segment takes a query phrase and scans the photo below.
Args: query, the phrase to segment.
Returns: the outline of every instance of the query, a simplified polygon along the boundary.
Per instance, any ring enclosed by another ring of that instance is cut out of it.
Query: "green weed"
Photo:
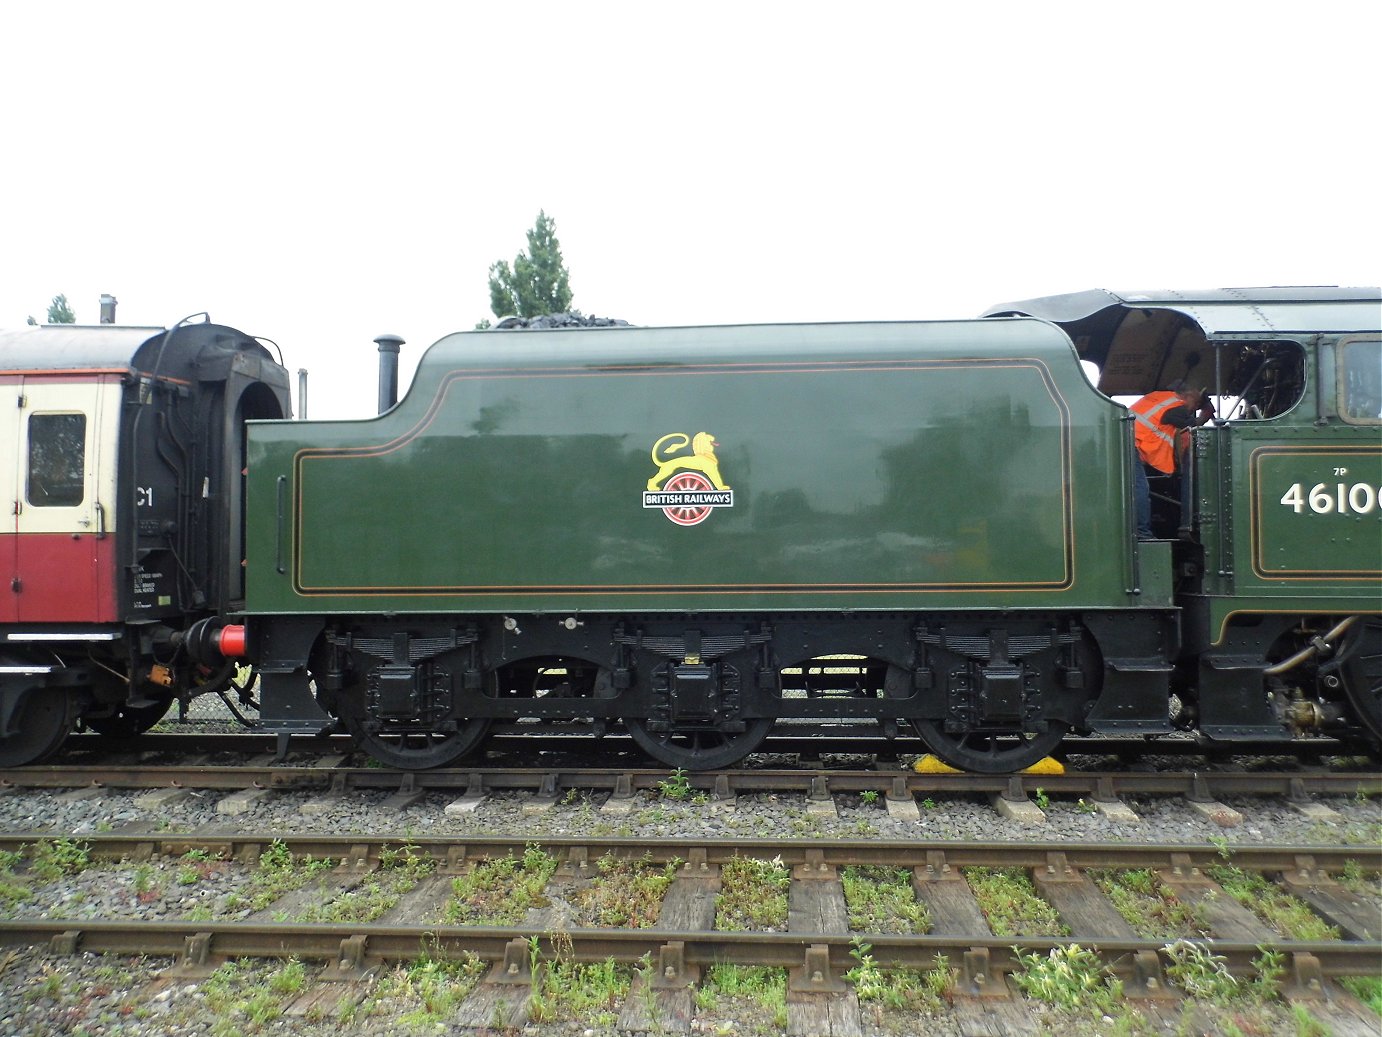
[[[674,859],[661,866],[653,865],[650,855],[636,860],[622,859],[606,853],[597,863],[599,875],[591,884],[577,888],[570,898],[578,911],[577,924],[627,928],[646,928],[656,923],[664,896],[681,865],[681,860]]]
[[[534,971],[533,993],[529,1005],[529,1016],[535,1023],[573,1021],[602,1026],[611,1026],[617,1022],[619,1006],[628,998],[632,977],[632,967],[609,960],[601,962],[583,963],[564,959],[541,963]]]
[[[707,968],[702,984],[695,993],[696,1004],[704,1012],[715,1007],[722,998],[746,1003],[763,1012],[770,1024],[780,1029],[785,1028],[788,1022],[786,1002],[787,975],[784,968],[719,964]]]
[[[938,1011],[946,1005],[953,994],[954,974],[945,955],[936,955],[934,967],[925,972],[909,969],[884,969],[879,966],[871,953],[872,946],[855,938],[852,942],[851,954],[858,963],[845,974],[845,979],[854,984],[856,995],[862,1006],[874,1005],[881,1010]]]
[[[847,867],[840,872],[851,929],[858,932],[924,934],[930,930],[932,923],[927,906],[916,898],[911,888],[911,870],[875,867]]]
[[[387,1001],[417,1005],[397,1017],[403,1027],[432,1030],[441,1026],[455,1012],[456,1008],[478,985],[486,971],[486,964],[471,952],[466,952],[460,960],[435,959],[425,956],[407,966],[401,966],[384,977],[371,1000],[372,1006]]]
[[[40,840],[31,847],[31,867],[34,874],[43,881],[54,881],[65,876],[73,876],[91,867],[90,848],[88,844],[79,843],[67,837],[61,837],[50,840]]]
[[[1340,980],[1341,984],[1375,1013],[1382,1017],[1382,976],[1366,976],[1364,977],[1350,977]]]
[[[1207,936],[1208,930],[1195,906],[1180,899],[1173,886],[1162,881],[1154,869],[1135,869],[1124,871],[1096,870],[1088,873],[1123,917],[1140,937],[1154,939],[1175,939],[1190,936]]]
[[[784,929],[787,921],[790,874],[780,858],[769,860],[735,857],[721,866],[721,890],[716,899],[715,929],[722,931],[746,930],[771,931]]]
[[[670,773],[669,777],[658,782],[657,789],[660,795],[667,799],[683,801],[690,798],[693,791],[688,774],[683,768],[677,768]]]
[[[1242,984],[1229,972],[1225,957],[1216,954],[1205,944],[1187,940],[1178,940],[1165,946],[1162,951],[1171,963],[1166,970],[1167,977],[1191,997],[1219,1004],[1227,1003],[1242,995]]]
[[[336,865],[331,858],[315,858],[310,855],[294,856],[287,845],[276,839],[261,855],[257,869],[252,874],[243,889],[226,897],[221,914],[232,914],[242,911],[254,912],[262,910],[286,894],[301,888],[314,878],[324,874]]]
[[[1339,931],[1315,915],[1304,902],[1273,884],[1260,874],[1245,872],[1238,868],[1229,866],[1210,866],[1205,873],[1216,882],[1235,900],[1253,912],[1275,929],[1278,933],[1290,939],[1319,941],[1339,939]]]
[[[557,859],[533,844],[526,848],[522,858],[506,857],[477,862],[467,874],[458,877],[452,882],[453,896],[445,908],[444,920],[451,924],[507,925],[518,923],[529,909],[547,905],[543,891],[557,867]]]
[[[1012,974],[1013,980],[1027,996],[1062,1009],[1089,1009],[1110,1012],[1122,997],[1122,983],[1108,974],[1096,951],[1073,944],[1051,948],[1047,955],[1015,951],[1022,968]]]
[[[971,867],[964,869],[965,877],[993,933],[998,936],[1068,936],[1069,932],[1054,909],[1037,895],[1030,877],[1022,869]]]

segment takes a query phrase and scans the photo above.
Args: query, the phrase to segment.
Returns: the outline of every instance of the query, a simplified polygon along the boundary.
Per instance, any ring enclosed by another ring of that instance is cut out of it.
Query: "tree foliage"
[[[492,312],[496,318],[508,316],[532,317],[568,311],[572,300],[569,277],[555,233],[554,221],[540,210],[534,227],[527,232],[528,250],[518,252],[511,268],[506,261],[500,260],[491,265],[489,280]]]
[[[47,315],[47,324],[73,324],[76,320],[75,315],[69,305],[65,293],[54,296],[48,308]]]

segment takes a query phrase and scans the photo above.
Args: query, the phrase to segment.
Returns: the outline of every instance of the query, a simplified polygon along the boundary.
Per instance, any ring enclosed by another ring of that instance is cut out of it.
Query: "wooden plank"
[[[346,1008],[361,1003],[369,992],[369,987],[363,983],[344,983],[332,982],[319,984],[299,995],[286,1004],[282,1010],[283,1016],[292,1019],[338,1019]]]
[[[925,868],[915,868],[913,875],[913,887],[917,897],[927,905],[933,919],[932,932],[937,935],[952,936],[985,937],[993,935],[966,881],[958,873],[942,878],[928,878]]]
[[[1162,877],[1175,891],[1178,897],[1193,907],[1217,937],[1225,940],[1272,944],[1279,939],[1278,935],[1254,914],[1236,901],[1218,885],[1206,879],[1187,881],[1181,876],[1163,872]]]
[[[1283,884],[1284,888],[1307,904],[1326,921],[1338,927],[1347,939],[1371,941],[1378,940],[1382,930],[1382,907],[1368,897],[1355,894],[1333,881],[1317,880],[1309,884],[1287,881]]]
[[[787,930],[795,932],[828,933],[845,933],[849,931],[848,920],[842,884],[839,878],[792,882],[790,888]]]
[[[789,989],[787,996],[788,1022],[786,1033],[803,1037],[862,1037],[862,1020],[857,997],[852,989],[821,992]],[[849,929],[842,883],[834,869],[823,872],[830,877],[795,878],[789,889],[788,930],[794,932],[827,933],[847,933]],[[841,987],[840,975],[828,978]],[[800,978],[801,973],[794,969],[791,974]],[[809,968],[809,958],[802,968]]]
[[[1034,884],[1039,895],[1054,907],[1075,938],[1135,938],[1136,934],[1100,889],[1083,873],[1068,876],[1052,877],[1037,869],[1034,874]]]
[[[1297,1002],[1316,1020],[1326,1026],[1331,1037],[1378,1037],[1382,1032],[1382,1022],[1376,1013],[1339,988],[1330,989],[1330,1001],[1310,1000]]]
[[[308,910],[317,908],[328,900],[336,898],[357,888],[365,876],[357,874],[332,870],[319,875],[299,889],[288,892],[262,909],[247,916],[244,921],[254,924],[287,920],[291,921]]]
[[[721,888],[720,878],[683,877],[679,876],[671,885],[664,897],[655,929],[673,931],[712,930],[714,922],[716,898]]]
[[[690,1031],[695,1009],[692,989],[688,986],[674,990],[653,989],[645,981],[644,974],[634,975],[629,995],[621,1009],[617,1026],[620,1033],[685,1033]]]
[[[956,1000],[951,1011],[951,1019],[956,1025],[962,1037],[1025,1037],[1043,1032],[1043,1028],[1024,1004],[1015,1000],[981,1001],[962,998]]]
[[[528,985],[501,984],[486,982],[481,984],[458,1007],[449,1021],[452,1027],[502,1033],[511,1028],[521,1027],[527,1023],[531,989]]]
[[[393,926],[422,925],[440,921],[452,894],[453,877],[433,874],[423,879],[392,908],[379,917],[373,924]]]
[[[862,1019],[857,998],[852,991],[844,994],[824,994],[789,992],[787,998],[788,1019],[786,1033],[798,1037],[863,1037]]]

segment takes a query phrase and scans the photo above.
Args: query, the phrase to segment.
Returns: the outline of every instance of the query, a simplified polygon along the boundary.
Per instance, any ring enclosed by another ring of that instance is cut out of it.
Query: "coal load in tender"
[[[521,317],[508,317],[498,322],[492,330],[541,329],[548,329],[574,327],[603,327],[630,326],[626,320],[583,315],[578,311],[572,311],[527,318]]]

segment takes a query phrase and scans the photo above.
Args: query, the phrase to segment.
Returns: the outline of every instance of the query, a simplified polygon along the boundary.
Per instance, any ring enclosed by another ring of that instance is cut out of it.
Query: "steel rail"
[[[1228,742],[1212,742],[1188,736],[1180,735],[1154,739],[1124,736],[1070,736],[1062,743],[1060,756],[1203,756],[1209,758],[1266,756],[1319,757],[1359,754],[1365,749],[1334,738],[1320,737],[1284,742],[1258,739]],[[152,731],[113,743],[109,737],[91,731],[72,734],[64,745],[65,757],[87,753],[134,752],[226,752],[271,753],[277,750],[276,736],[248,730],[236,732]],[[486,754],[585,753],[595,752],[604,757],[624,753],[647,759],[628,735],[610,734],[598,737],[586,734],[525,733],[518,729],[491,733],[482,749]],[[900,743],[869,734],[795,732],[779,728],[771,736],[760,753],[892,755],[922,753],[926,747],[915,741]],[[359,750],[349,735],[331,733],[295,736],[291,744],[294,752],[342,752]]]
[[[376,866],[383,851],[407,850],[453,869],[482,858],[518,856],[533,845],[560,858],[569,869],[591,866],[601,857],[646,858],[657,864],[679,859],[691,866],[717,866],[737,857],[778,858],[787,866],[863,866],[927,868],[938,872],[957,867],[1090,868],[1152,868],[1186,872],[1226,863],[1251,871],[1314,874],[1342,870],[1351,863],[1370,871],[1382,871],[1382,846],[1240,844],[1229,847],[1212,844],[993,842],[916,840],[742,839],[498,836],[351,835],[199,832],[181,833],[130,832],[69,835],[97,858],[142,860],[154,856],[177,857],[193,849],[252,863],[271,844],[278,842],[295,854],[338,860],[358,871]],[[13,852],[62,834],[50,832],[0,833],[0,851]]]
[[[824,947],[831,969],[847,970],[854,962],[851,953],[863,939],[881,965],[929,968],[939,953],[954,962],[978,950],[988,954],[987,968],[1001,973],[1019,968],[1018,952],[1041,952],[1074,944],[1095,949],[1116,973],[1131,974],[1137,954],[1163,951],[1168,941],[1136,938],[1111,939],[800,932],[723,932],[688,930],[569,928],[555,934],[527,927],[272,923],[57,919],[0,920],[0,946],[46,945],[61,953],[91,952],[169,956],[206,962],[211,958],[298,958],[333,961],[342,969],[367,967],[372,961],[406,962],[424,955],[458,957],[468,952],[486,960],[527,959],[534,936],[543,957],[566,955],[578,960],[638,962],[672,945],[686,964],[704,966],[721,963],[801,967],[811,952]],[[1280,941],[1272,949],[1291,956],[1311,955],[1326,976],[1372,975],[1382,957],[1382,941]],[[1235,975],[1252,975],[1263,948],[1247,941],[1197,940],[1221,957]]]

